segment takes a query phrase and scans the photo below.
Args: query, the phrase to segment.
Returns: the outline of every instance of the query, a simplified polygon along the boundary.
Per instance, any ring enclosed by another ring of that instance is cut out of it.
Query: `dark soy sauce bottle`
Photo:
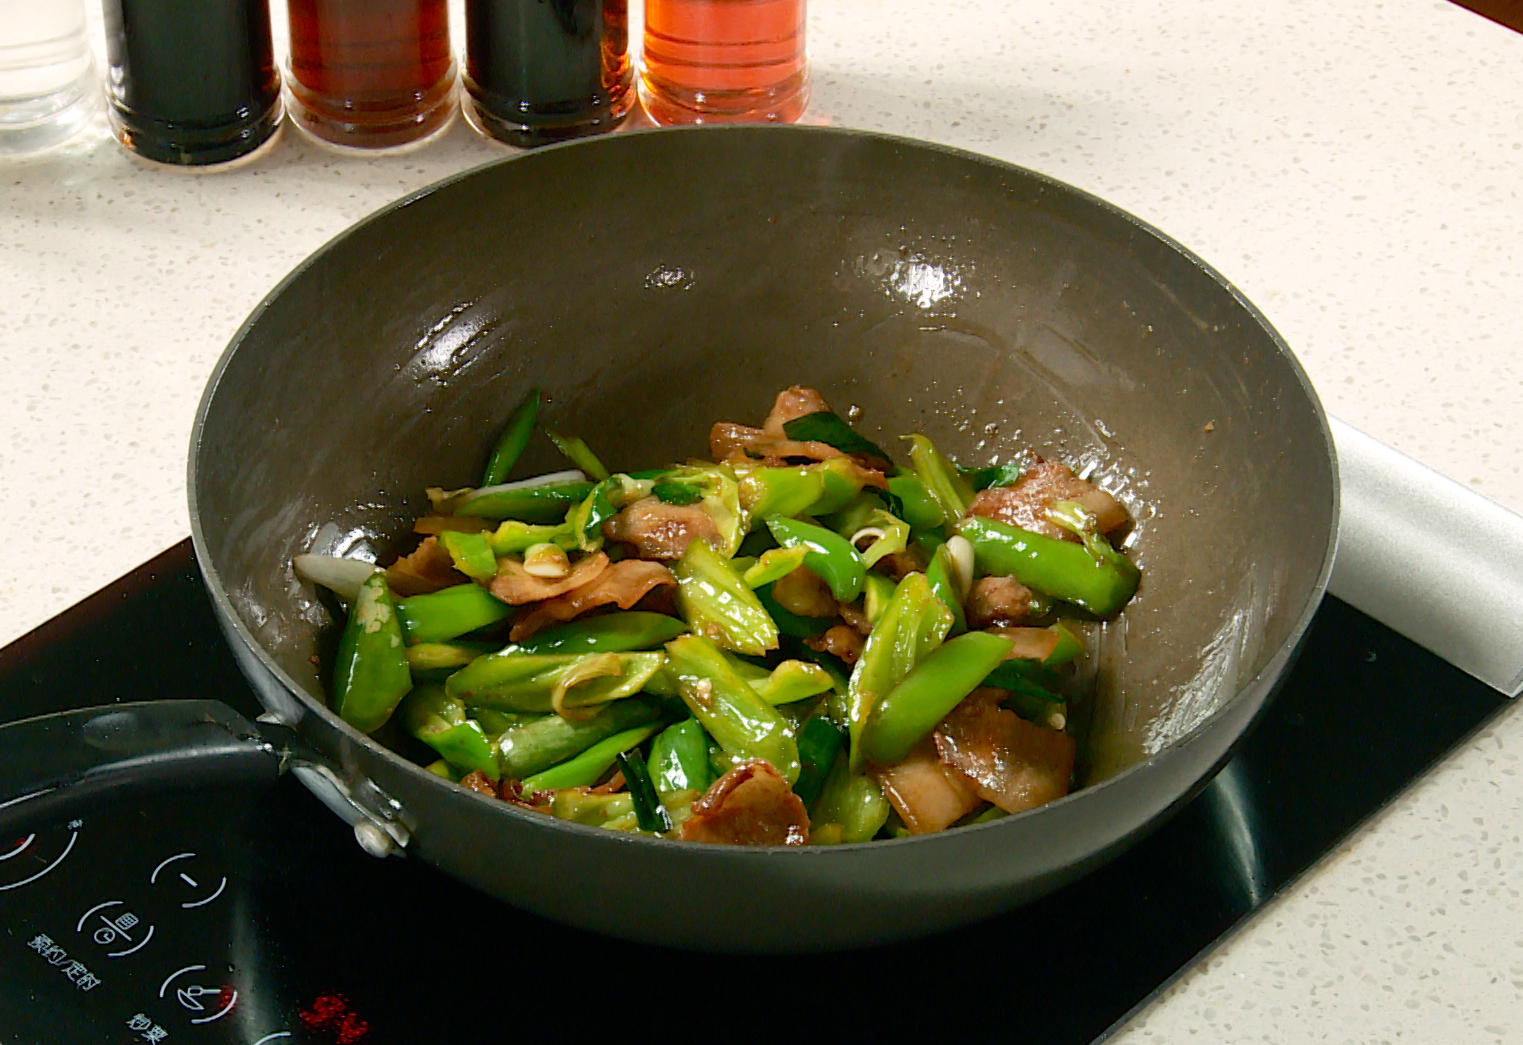
[[[103,0],[109,72],[107,87],[113,131],[125,147],[146,158],[170,165],[202,165],[230,161],[251,152],[273,136],[281,122],[280,81],[273,57],[267,0]]]
[[[466,0],[466,115],[477,129],[509,144],[528,147],[610,130],[625,119],[634,100],[628,45],[627,0]]]

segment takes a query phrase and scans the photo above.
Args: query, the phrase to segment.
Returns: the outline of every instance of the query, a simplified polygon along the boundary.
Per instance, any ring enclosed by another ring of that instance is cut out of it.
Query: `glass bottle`
[[[804,112],[809,100],[805,0],[646,0],[640,95],[646,111],[658,124],[731,122],[793,122]]]
[[[82,128],[99,106],[99,92],[90,48],[85,31],[85,13],[82,0],[0,0],[0,153],[20,153],[44,148],[66,139]]]
[[[260,0],[103,0],[108,60],[108,113],[114,132],[125,147],[149,159],[168,164],[197,165],[225,162],[250,153],[275,135],[282,118],[278,73],[273,60],[268,5]]]
[[[359,148],[384,148],[421,140],[443,129],[453,114],[455,69],[449,32],[447,0],[288,0],[291,57],[288,75],[293,119],[299,127],[330,143]]]
[[[510,144],[527,147],[613,129],[628,115],[635,98],[628,47],[627,0],[466,0],[466,115],[479,131]]]

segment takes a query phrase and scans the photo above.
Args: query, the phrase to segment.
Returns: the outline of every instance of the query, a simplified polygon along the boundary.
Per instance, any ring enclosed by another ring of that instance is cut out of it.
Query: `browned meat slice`
[[[1067,794],[1075,755],[1075,743],[1066,734],[1032,724],[989,700],[975,699],[977,691],[951,711],[934,733],[936,751],[944,764],[966,775],[979,796],[1012,813],[1030,809]]]
[[[926,560],[916,547],[911,547],[903,551],[887,555],[880,559],[878,565],[892,578],[897,581],[913,572],[924,572],[927,566]]]
[[[719,422],[712,427],[710,435],[710,454],[716,462],[741,463],[756,463],[780,467],[797,458],[819,461],[846,456],[840,450],[818,441],[795,441],[775,436],[764,430],[726,422]]]
[[[550,804],[555,795],[554,790],[524,791],[521,781],[505,776],[499,784],[497,793],[499,798],[510,803],[529,810],[549,814]]]
[[[809,835],[809,819],[802,801],[795,795],[782,775],[767,761],[746,762],[724,774],[691,806],[692,816],[680,827],[679,838],[689,841],[747,845],[805,845]]]
[[[925,834],[942,830],[978,807],[980,800],[967,779],[941,762],[928,737],[917,745],[906,759],[892,766],[876,768],[872,770],[890,803],[913,834]]]
[[[1014,643],[1008,659],[1017,658],[1044,660],[1056,649],[1060,638],[1057,633],[1045,628],[1015,627],[1013,628],[992,628],[988,630]]]
[[[550,599],[589,583],[606,571],[609,565],[608,556],[601,551],[578,560],[566,576],[559,578],[541,578],[528,573],[522,562],[506,558],[499,560],[498,569],[490,584],[491,595],[510,605],[518,605]]]
[[[973,583],[965,603],[969,629],[982,629],[994,626],[1015,624],[1025,619],[1030,611],[1031,590],[1009,576],[983,577]]]
[[[804,640],[806,645],[818,651],[832,654],[848,664],[855,664],[860,657],[865,643],[863,636],[854,628],[845,624],[839,624],[831,627],[821,634]]]
[[[587,583],[541,603],[513,624],[509,634],[511,641],[518,642],[529,637],[545,626],[569,620],[596,607],[615,603],[621,609],[629,609],[655,588],[665,585],[676,587],[676,579],[666,567],[658,563],[636,559],[627,559],[609,566]]]
[[[1078,502],[1095,515],[1100,532],[1107,533],[1126,523],[1128,518],[1125,508],[1108,493],[1093,484],[1078,478],[1067,466],[1058,462],[1039,462],[1026,471],[1014,486],[987,489],[977,494],[970,508],[970,514],[991,518],[1027,530],[1055,538],[1069,537],[1069,533],[1046,519],[1046,511],[1059,501],[1070,500]]]
[[[634,546],[639,557],[646,559],[679,559],[693,539],[704,539],[717,548],[723,545],[723,539],[711,516],[697,504],[682,506],[667,504],[651,495],[633,502],[604,523],[603,531],[607,539],[629,543]]]
[[[474,770],[463,777],[460,781],[460,785],[478,793],[493,797],[498,797],[498,789],[486,775],[479,770]]]
[[[763,430],[776,439],[785,439],[784,426],[789,421],[818,412],[829,411],[830,407],[818,391],[796,385],[779,392],[763,426]]]
[[[799,616],[812,617],[835,617],[839,605],[826,582],[806,567],[801,566],[772,584],[772,598],[786,610]]]
[[[388,586],[401,598],[433,592],[467,582],[469,578],[455,570],[452,560],[447,551],[439,545],[437,537],[429,536],[423,540],[413,552],[400,558],[385,570]]]
[[[863,608],[856,603],[838,603],[839,612],[844,622],[849,625],[865,638],[871,631],[871,624]]]

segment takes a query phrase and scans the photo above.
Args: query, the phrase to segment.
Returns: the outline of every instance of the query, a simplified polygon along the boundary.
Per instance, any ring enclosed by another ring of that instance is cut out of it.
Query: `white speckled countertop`
[[[810,119],[925,137],[1029,166],[1101,195],[1160,227],[1213,263],[1268,315],[1303,361],[1330,412],[1517,512],[1523,505],[1523,37],[1441,0],[1233,0],[1139,3],[1134,0],[967,0],[960,2],[814,0],[810,28],[816,92]],[[505,152],[460,126],[416,154],[357,160],[325,153],[292,134],[251,167],[195,177],[141,167],[98,133],[40,157],[0,162],[0,503],[15,532],[0,586],[0,643],[18,636],[187,534],[184,463],[192,415],[205,380],[228,338],[263,294],[295,263],[342,228],[398,195]],[[1523,1040],[1523,719],[1510,711],[1456,753],[1140,1015],[1117,1042],[1509,1042]]]

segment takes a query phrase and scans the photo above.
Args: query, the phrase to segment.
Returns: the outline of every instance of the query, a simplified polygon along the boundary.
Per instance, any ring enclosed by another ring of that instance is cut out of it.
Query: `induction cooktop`
[[[1316,616],[1299,662],[1255,731],[1215,780],[1165,825],[1115,861],[1041,901],[970,927],[903,944],[806,957],[719,957],[636,945],[555,924],[485,896],[412,859],[367,857],[348,828],[291,778],[264,790],[199,789],[120,799],[0,843],[0,1045],[66,1045],[103,1042],[376,1045],[380,1043],[677,1039],[741,1035],[750,1041],[837,1040],[1031,1041],[1054,1045],[1100,1041],[1509,701],[1336,598],[1328,598]],[[219,634],[188,539],[0,652],[0,719],[13,720],[90,704],[162,698],[216,697],[252,717],[260,711]]]

